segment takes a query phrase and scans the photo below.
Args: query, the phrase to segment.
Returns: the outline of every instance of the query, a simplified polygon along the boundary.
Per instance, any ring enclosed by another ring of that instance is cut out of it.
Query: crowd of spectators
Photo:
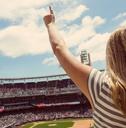
[[[22,84],[24,83],[12,84],[14,85],[10,84],[6,84],[0,85],[0,98],[17,97],[25,96],[42,95],[54,95],[68,93],[80,92],[80,91],[72,82],[68,82],[68,80],[66,81],[67,80],[63,80],[61,81],[57,81],[53,82],[55,81],[46,82],[30,83],[26,83]]]
[[[0,106],[4,107],[5,111],[4,112],[0,112],[0,128],[4,128],[9,127],[15,128],[20,125],[29,122],[37,121],[52,120],[68,118],[75,118],[92,117],[92,113],[91,109],[83,110],[85,109],[81,106],[88,102],[87,101],[78,88],[68,79],[67,80],[53,81],[48,82],[28,83],[16,83],[12,85],[10,84],[0,85]],[[39,108],[40,110],[37,109],[37,104],[41,103],[45,105],[45,107],[51,106],[49,110],[44,110]],[[77,105],[73,104],[71,104],[75,107],[72,107],[68,104],[64,104],[67,103],[71,103],[74,102],[78,102]],[[60,107],[61,105],[61,108],[55,109],[55,107]],[[56,105],[60,103],[62,103],[58,106]]]
[[[19,105],[20,107],[25,105],[26,106],[31,106],[35,104],[39,104],[41,103],[46,105],[51,104],[67,103],[74,102],[79,102],[85,104],[83,103],[87,102],[86,97],[84,95],[76,93],[72,93],[74,94],[57,95],[51,96],[40,96],[26,97],[22,97],[8,98],[4,98],[0,100],[0,104],[1,106],[5,106],[5,108],[11,108],[12,105],[12,108],[16,106],[18,107]]]
[[[13,126],[13,128],[17,126],[19,126],[25,123],[29,122],[40,121],[55,120],[59,119],[72,118],[83,118],[87,117],[85,118],[89,117],[88,118],[92,117],[92,112],[89,108],[88,110],[84,112],[80,112],[79,110],[60,111],[62,112],[56,111],[46,111],[46,112],[38,110],[36,111],[29,111],[14,113],[6,114],[2,116],[0,116],[0,124],[1,128],[3,128],[10,125],[11,123]]]

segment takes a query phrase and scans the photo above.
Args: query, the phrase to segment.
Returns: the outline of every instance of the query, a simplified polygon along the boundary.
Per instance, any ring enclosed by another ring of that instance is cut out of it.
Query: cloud
[[[38,8],[45,5],[49,4],[49,0],[36,0],[38,1],[34,0],[23,0],[20,2],[17,0],[11,0],[13,1],[7,0],[3,0],[5,1],[0,1],[0,10],[1,8],[0,14],[0,18],[2,18],[14,20],[19,17],[25,16],[21,14],[24,14],[24,12],[27,14],[31,8],[35,8],[39,7]]]
[[[28,26],[15,26],[9,27],[1,31],[0,32],[0,50],[4,55],[12,57],[17,57],[29,54],[38,54],[46,52],[51,51],[51,48],[49,42],[47,33],[45,29],[43,27],[43,30],[41,30],[35,25],[31,24]]]
[[[66,40],[68,43],[66,44],[70,47],[77,45],[78,45],[86,40],[90,38],[96,34],[96,32],[95,28],[99,26],[104,23],[105,23],[105,19],[102,18],[97,16],[92,18],[93,17],[87,16],[83,18],[82,19],[81,24],[77,25],[78,24],[72,24],[72,25],[67,27],[63,30],[61,32],[64,37],[67,37]]]
[[[9,26],[8,27],[1,30],[0,31],[0,52],[5,55],[8,56],[13,57],[17,57],[25,55],[37,54],[41,54],[43,53],[52,51],[51,48],[48,38],[47,30],[43,24],[42,19],[42,15],[44,16],[47,11],[44,6],[45,5],[49,4],[51,1],[47,0],[42,0],[44,1],[38,0],[39,1],[31,0],[22,0],[19,4],[19,1],[17,0],[13,0],[10,4],[10,1],[6,0],[4,1],[0,1],[0,6],[2,11],[0,11],[0,17],[2,18],[6,18],[15,22],[19,20],[21,20],[21,23],[17,25],[13,25]],[[60,3],[64,3],[67,4],[70,0],[65,1],[61,0]],[[55,0],[53,2],[55,3],[59,0]],[[40,22],[42,23],[37,23]]]
[[[21,25],[13,26],[11,26],[7,28],[0,31],[0,52],[7,56],[13,57],[17,57],[25,55],[33,55],[42,54],[46,52],[52,52],[48,37],[47,31],[44,25],[40,27],[36,24],[36,20],[34,16],[35,15],[28,17]],[[103,19],[99,17],[94,17],[94,18],[87,16],[89,17],[82,18],[82,22],[81,25],[73,24],[62,30],[60,30],[67,43],[68,46],[71,47],[78,45],[89,38],[95,35],[96,33],[95,28],[103,23],[104,20]],[[89,26],[87,22],[83,22],[88,20],[85,19],[90,19]]]
[[[64,0],[66,1],[62,0],[58,1],[59,0],[36,0],[38,1],[34,0],[21,0],[19,3],[19,0],[6,0],[2,1],[2,0],[0,2],[0,19],[8,19],[14,21],[18,19],[16,18],[25,18],[23,17],[27,18],[28,15],[32,15],[32,11],[30,10],[35,10],[37,11],[35,12],[40,14],[41,11],[41,16],[43,12],[41,10],[47,9],[48,6],[53,4],[54,5],[58,6],[59,4],[62,5],[69,3],[72,0]]]
[[[83,18],[82,21],[83,26],[88,27],[94,27],[94,28],[105,23],[105,19],[101,18],[100,16],[96,16],[93,18],[89,16],[87,16]]]
[[[51,51],[51,49],[48,38],[47,32],[44,25],[43,27],[41,22],[41,26],[40,28],[38,23],[40,19],[42,23],[42,15],[45,15],[46,11],[45,8],[36,8],[43,5],[43,6],[49,3],[49,0],[42,0],[44,1],[38,0],[39,1],[31,0],[26,0],[28,1],[23,0],[20,2],[17,0],[10,1],[6,0],[4,1],[0,1],[0,7],[1,9],[0,14],[0,18],[8,19],[13,21],[15,22],[21,20],[23,21],[18,25],[12,25],[4,29],[0,30],[0,53],[10,57],[17,57],[25,55],[31,55],[40,54]]]
[[[72,47],[77,46],[77,53],[75,54],[80,54],[80,52],[81,50],[86,48],[92,55],[92,60],[93,62],[100,59],[100,60],[104,60],[105,58],[105,49],[107,40],[109,36],[109,33],[105,33],[101,34],[96,32],[95,29],[95,28],[104,23],[105,23],[105,19],[102,18],[97,16],[96,17],[92,17],[89,16],[82,18],[82,21],[80,25],[74,24],[70,25],[72,26],[68,26],[65,29],[60,31],[64,38],[65,38],[66,44],[69,46],[67,47]],[[54,58],[49,58],[44,61],[44,64],[48,64],[51,65],[55,64],[55,62]],[[80,56],[76,56],[76,57],[80,62]]]
[[[117,15],[117,16],[112,19],[114,20],[118,20],[118,19],[126,17],[126,12],[124,12]]]
[[[51,58],[47,58],[42,61],[42,64],[49,65],[55,65],[59,64],[57,59],[55,58],[57,57],[49,57]]]
[[[119,26],[122,27],[126,27],[126,20],[122,22],[121,22]]]
[[[15,21],[19,19],[25,19],[29,17],[30,15],[34,15],[34,13],[36,17],[37,13],[39,15],[44,16],[48,9],[47,9],[49,5],[53,4],[52,3],[55,5],[60,4],[62,5],[69,2],[70,1],[72,0],[67,0],[67,2],[65,2],[62,0],[60,0],[60,2],[57,0],[36,0],[38,1],[32,0],[22,0],[20,3],[19,0],[6,0],[2,1],[2,0],[0,2],[0,19],[5,19],[13,21]],[[45,10],[46,8],[46,12]]]
[[[0,17],[2,18],[6,18],[13,21],[14,22],[20,21],[21,23],[17,25],[11,25],[4,29],[0,30],[0,52],[5,55],[8,56],[13,57],[17,57],[30,54],[39,54],[52,51],[51,50],[51,49],[48,38],[47,32],[45,28],[45,26],[43,26],[42,15],[45,15],[46,11],[44,5],[48,4],[50,2],[47,0],[42,0],[44,1],[38,0],[39,1],[31,0],[26,0],[28,1],[22,0],[19,4],[19,1],[17,0],[10,1],[6,0],[4,1],[0,1],[0,6],[2,11],[0,11]],[[42,4],[43,6],[42,8],[37,8],[41,6]]]
[[[102,34],[98,33],[93,36],[93,37],[86,41],[80,44],[77,50],[77,52],[78,54],[81,50],[86,49],[91,55],[91,61],[93,62],[97,60],[105,60],[105,58],[106,52],[105,54],[106,49],[105,51],[106,47],[107,41],[110,35],[110,33],[104,33]]]
[[[69,21],[70,22],[75,20],[80,17],[83,13],[89,9],[90,8],[88,8],[84,5],[78,5],[78,6],[66,9],[65,8],[65,12],[62,13],[64,14],[60,14],[61,16],[58,20],[58,21],[63,20]]]
[[[86,28],[82,26],[78,27],[79,28],[74,30],[76,31],[71,31],[71,29],[74,29],[74,26],[71,27],[70,31],[67,32],[63,31],[62,34],[65,38],[67,43],[68,47],[72,47],[77,45],[85,40],[89,38],[95,34],[95,31],[91,28]]]
[[[4,29],[0,30],[0,53],[1,53],[7,56],[13,57],[17,57],[30,54],[41,54],[43,53],[52,51],[51,48],[48,38],[47,30],[46,29],[43,23],[42,18],[44,15],[48,13],[47,9],[47,5],[48,5],[52,2],[49,0],[26,0],[22,0],[20,3],[18,0],[14,0],[10,2],[9,0],[4,0],[6,1],[0,1],[0,6],[1,10],[0,13],[0,18],[7,19],[13,21],[13,24]],[[71,0],[68,0],[64,2],[64,0],[61,0],[60,3],[65,4]],[[18,21],[21,22],[17,25],[13,25]],[[54,5],[58,0],[53,0]]]
[[[11,20],[16,21],[21,19],[21,23],[17,25],[13,25],[1,30],[0,31],[0,52],[5,55],[11,57],[17,57],[27,55],[34,55],[41,54],[52,51],[51,48],[48,37],[47,31],[42,21],[42,15],[44,16],[47,11],[47,5],[51,3],[51,1],[47,0],[42,0],[44,1],[38,0],[39,1],[31,0],[23,0],[19,4],[19,0],[13,0],[10,4],[10,0],[5,0],[4,2],[0,1],[0,5],[2,12],[2,14],[0,11],[0,17],[3,18],[7,18]],[[100,37],[105,38],[105,34],[104,36],[99,34],[99,37],[95,29],[99,26],[105,23],[105,19],[99,16],[91,17],[92,16],[80,17],[89,9],[86,5],[78,4],[78,2],[72,2],[72,0],[62,0],[59,2],[58,0],[54,0],[53,3],[54,3],[54,7],[58,5],[63,5],[63,8],[61,8],[61,10],[56,12],[57,19],[62,26],[66,25],[66,27],[62,28],[60,26],[60,31],[62,35],[65,39],[68,46],[69,47],[79,46],[79,47],[78,51],[83,42],[88,42],[93,48],[98,45],[94,43],[90,43],[91,42],[96,42],[101,41],[102,43],[102,39],[98,40]],[[50,63],[55,64],[55,60],[52,58],[51,58],[44,60],[44,64],[48,63],[49,65],[52,64]],[[76,20],[76,19],[80,19],[80,23],[73,23],[68,25],[63,22],[60,22],[66,20],[70,22]],[[102,50],[103,46],[99,46]],[[95,56],[96,52],[101,50],[97,50],[94,54]],[[87,48],[91,49],[89,46]],[[98,58],[96,59],[100,58],[102,57],[96,57]]]

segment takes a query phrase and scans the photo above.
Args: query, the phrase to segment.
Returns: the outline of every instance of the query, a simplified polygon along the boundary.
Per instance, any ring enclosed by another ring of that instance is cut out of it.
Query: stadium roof
[[[19,78],[0,78],[0,84],[10,83],[14,84],[12,83],[22,83],[35,82],[35,83],[40,82],[47,81],[45,82],[56,80],[69,79],[69,76],[66,74],[60,74],[56,75],[44,76],[33,77],[29,77]],[[101,70],[99,71],[103,71],[105,70]]]
[[[69,78],[67,74],[58,74],[60,75],[55,75],[45,76],[31,77],[17,78],[0,78],[0,84],[7,83],[22,83],[33,82],[37,82],[35,83],[42,81],[50,81],[57,80],[68,79]]]

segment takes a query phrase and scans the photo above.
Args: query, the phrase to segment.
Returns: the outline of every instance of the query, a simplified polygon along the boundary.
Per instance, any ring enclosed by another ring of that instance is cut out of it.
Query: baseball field
[[[93,122],[92,119],[67,119],[63,120],[52,121],[40,122],[36,122],[28,123],[24,125],[23,125],[19,128],[90,128],[91,127]]]

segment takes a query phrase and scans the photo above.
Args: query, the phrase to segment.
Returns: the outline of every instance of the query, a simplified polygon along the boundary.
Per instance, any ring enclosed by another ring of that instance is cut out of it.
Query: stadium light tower
[[[86,51],[88,50],[82,50],[80,55],[81,61],[81,63],[88,65],[91,65],[90,54]]]

